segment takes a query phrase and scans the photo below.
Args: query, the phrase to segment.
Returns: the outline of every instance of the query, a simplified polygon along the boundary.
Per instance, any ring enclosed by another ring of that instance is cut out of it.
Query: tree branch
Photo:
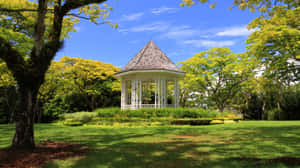
[[[90,20],[90,18],[88,17],[81,16],[77,14],[71,13],[65,14],[68,16],[72,16],[82,19],[86,20]],[[104,24],[107,22],[95,23],[94,21],[94,24],[99,25]]]
[[[19,73],[20,72],[24,72],[25,66],[25,61],[21,54],[15,49],[13,47],[9,42],[2,37],[0,35],[0,58],[4,60],[6,62],[8,69],[9,69],[13,72]],[[13,75],[16,76],[16,74]]]
[[[65,16],[69,11],[70,11],[74,9],[76,9],[89,4],[96,3],[101,3],[106,1],[108,0],[66,0],[66,2],[62,7],[62,14],[63,12]]]
[[[36,9],[12,9],[4,8],[0,8],[0,12],[8,12],[12,13],[27,12],[37,12],[40,10]],[[47,12],[53,13],[53,9],[47,9]]]
[[[0,12],[38,12],[38,10],[36,9],[12,9],[4,8],[0,8]]]
[[[36,23],[34,36],[35,38],[35,42],[33,52],[34,52],[32,56],[33,61],[37,61],[35,60],[34,59],[40,55],[42,44],[43,46],[43,40],[45,29],[45,21],[47,10],[47,8],[48,0],[39,0],[38,15],[37,21]]]

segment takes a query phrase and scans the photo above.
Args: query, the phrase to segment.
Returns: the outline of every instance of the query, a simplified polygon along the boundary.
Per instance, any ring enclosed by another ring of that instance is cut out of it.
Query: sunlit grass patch
[[[237,124],[231,123],[223,125],[201,126],[167,126],[145,127],[114,127],[106,128],[102,127],[86,126],[72,127],[68,126],[45,124],[38,124],[35,128],[36,132],[35,136],[38,144],[42,140],[48,139],[52,141],[61,141],[77,143],[89,146],[90,151],[85,157],[78,159],[69,159],[62,161],[55,160],[47,164],[47,167],[79,168],[84,167],[90,168],[99,167],[185,167],[226,167],[230,168],[235,167],[273,167],[277,168],[282,167],[300,167],[298,160],[300,157],[300,121],[282,121],[276,122],[270,121],[248,121]],[[0,145],[2,148],[10,145],[14,130],[13,125],[0,125]]]

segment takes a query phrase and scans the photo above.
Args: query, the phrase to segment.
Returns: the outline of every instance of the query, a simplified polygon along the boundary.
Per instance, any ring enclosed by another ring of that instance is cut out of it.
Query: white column
[[[155,108],[157,108],[157,80],[153,81],[155,82]]]
[[[175,100],[175,107],[179,107],[179,93],[180,95],[179,90],[179,86],[178,81],[176,78],[174,81],[174,86]]]
[[[161,107],[164,107],[164,80],[161,80]]]
[[[166,107],[167,103],[167,80],[163,80],[164,82],[164,87],[163,85],[164,89],[164,107]]]
[[[161,105],[162,103],[161,107],[164,107],[164,103],[165,99],[164,101],[165,97],[165,90],[164,92],[165,89],[164,84],[164,80],[161,80],[161,93],[162,91],[161,96]]]
[[[135,80],[131,80],[131,87],[132,85],[131,94],[131,108],[135,109],[136,103],[136,90],[135,89],[136,85],[136,81]]]
[[[136,80],[135,85],[135,109],[139,108],[138,107],[139,98],[138,100],[139,97],[139,92],[138,88],[139,84],[139,80]]]
[[[161,96],[160,100],[162,101],[160,102],[161,106],[161,107],[165,107],[165,101],[166,97],[165,88],[166,90],[165,85],[165,80],[163,79],[160,80],[161,84],[161,88],[160,86],[161,92],[160,98]]]
[[[125,101],[124,103],[125,97],[125,80],[121,80],[121,109],[124,109]]]
[[[174,81],[174,107],[178,107],[177,106],[176,102],[177,104],[177,97],[176,86],[177,88],[176,83],[176,78]]]
[[[128,104],[127,105],[128,99],[128,89],[129,85],[128,87],[128,81],[125,80],[124,83],[124,99],[123,100],[125,109],[126,109]]]
[[[161,106],[161,80],[159,80],[161,79],[157,80],[158,86],[158,97],[157,95],[158,99],[158,108],[162,107]]]
[[[143,81],[139,80],[139,108],[143,107],[142,106],[142,82]]]

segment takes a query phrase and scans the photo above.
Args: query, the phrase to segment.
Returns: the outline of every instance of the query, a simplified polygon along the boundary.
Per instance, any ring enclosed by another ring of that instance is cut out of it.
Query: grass
[[[35,126],[35,134],[37,143],[42,140],[60,141],[71,142],[87,145],[90,147],[90,151],[85,158],[74,158],[62,161],[58,159],[46,164],[44,167],[58,167],[91,168],[144,167],[213,167],[220,168],[226,167],[231,168],[238,167],[259,167],[263,168],[300,167],[300,121],[244,121],[240,123],[231,123],[222,125],[200,126],[169,126],[138,128],[110,128],[88,127],[76,127],[60,126],[48,124],[39,124]],[[14,131],[13,125],[0,125],[0,148],[9,147]]]

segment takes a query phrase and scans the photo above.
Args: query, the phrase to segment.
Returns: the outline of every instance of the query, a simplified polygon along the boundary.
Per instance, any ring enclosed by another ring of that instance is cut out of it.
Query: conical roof
[[[151,39],[145,46],[144,48],[140,50],[136,56],[132,58],[126,66],[118,72],[115,74],[119,74],[123,72],[133,71],[144,70],[165,70],[178,72],[185,73],[177,67],[160,49]]]

